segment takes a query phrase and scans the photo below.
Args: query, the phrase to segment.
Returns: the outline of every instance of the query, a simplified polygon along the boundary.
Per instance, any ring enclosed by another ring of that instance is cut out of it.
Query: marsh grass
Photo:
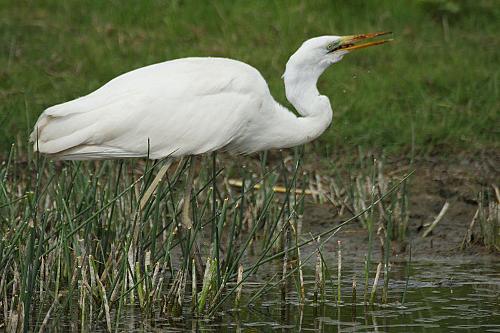
[[[0,272],[1,316],[8,329],[43,330],[51,319],[69,318],[82,331],[91,330],[101,323],[109,332],[120,324],[125,306],[136,304],[145,319],[157,316],[178,317],[189,311],[191,316],[210,317],[231,305],[241,306],[255,303],[267,292],[279,287],[285,300],[294,282],[303,302],[307,303],[302,267],[317,258],[316,302],[325,302],[325,278],[331,277],[321,252],[323,245],[331,240],[343,225],[359,220],[372,208],[394,196],[408,176],[396,183],[381,196],[375,192],[368,207],[318,235],[301,235],[301,225],[306,193],[316,193],[317,197],[330,198],[329,201],[349,205],[346,189],[336,189],[342,196],[324,190],[335,186],[317,183],[326,181],[324,177],[304,175],[302,168],[302,149],[297,149],[275,166],[267,165],[265,155],[255,170],[249,167],[234,169],[243,184],[240,188],[228,186],[228,178],[216,156],[202,158],[200,172],[194,179],[191,198],[187,197],[185,189],[190,178],[192,160],[186,159],[174,162],[159,183],[155,176],[169,161],[158,161],[52,162],[36,154],[24,153],[29,159],[20,160],[18,150],[13,148],[7,161],[0,166],[0,216],[2,220],[0,246]],[[281,264],[282,272],[262,282],[262,287],[244,304],[240,303],[245,284],[264,266]],[[182,209],[186,199],[190,202],[190,226],[183,223]],[[338,262],[337,301],[341,302],[340,287],[341,259],[339,242]],[[307,244],[317,249],[304,257],[299,250]],[[286,193],[278,193],[273,190],[281,183]],[[156,190],[150,191],[152,183]]]
[[[498,201],[492,200],[487,203],[480,201],[479,216],[480,227],[481,231],[482,241],[484,245],[493,250],[500,252],[500,210]]]
[[[492,251],[500,252],[500,194],[497,187],[493,185],[493,191],[490,189],[486,189],[478,193],[478,207],[462,243],[462,248],[468,245],[472,242],[472,235],[483,244],[485,246]]]

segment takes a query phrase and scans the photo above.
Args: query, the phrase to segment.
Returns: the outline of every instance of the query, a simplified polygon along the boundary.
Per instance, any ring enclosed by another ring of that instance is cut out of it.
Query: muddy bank
[[[409,188],[409,225],[407,235],[407,241],[402,244],[394,241],[392,245],[393,259],[405,258],[408,254],[411,245],[413,259],[434,259],[456,257],[466,257],[470,259],[500,259],[500,255],[485,248],[481,242],[478,222],[473,229],[472,240],[462,249],[462,244],[478,206],[478,193],[488,191],[494,195],[494,187],[499,185],[500,174],[497,167],[500,163],[499,153],[491,152],[485,156],[485,154],[473,156],[458,156],[448,159],[428,158],[419,160],[411,166],[405,161],[393,161],[386,164],[386,174],[404,174],[415,168]],[[306,206],[304,217],[304,233],[310,232],[315,234],[325,230],[348,218],[349,216],[337,217],[337,210],[329,204],[322,205],[310,203]],[[361,226],[360,221],[354,221],[339,232],[335,238],[342,241],[343,252],[346,256],[364,257],[367,252],[368,237],[367,230]],[[440,212],[447,201],[450,206],[441,220],[427,237],[423,237],[424,231]],[[381,251],[379,236],[374,236],[374,248],[375,258],[379,258]],[[336,242],[330,242],[326,250],[335,251]]]

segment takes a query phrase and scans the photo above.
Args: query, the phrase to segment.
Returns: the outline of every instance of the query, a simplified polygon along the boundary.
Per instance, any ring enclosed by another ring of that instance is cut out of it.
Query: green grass
[[[111,1],[38,1],[0,0],[0,152],[5,153],[13,142],[25,143],[36,118],[46,107],[87,94],[119,74],[141,66],[174,58],[190,56],[218,56],[235,58],[250,63],[261,71],[267,80],[276,99],[287,105],[281,78],[287,59],[304,39],[323,34],[349,34],[385,30],[394,31],[395,43],[351,54],[323,75],[319,83],[320,91],[331,98],[334,109],[334,124],[314,146],[320,152],[360,146],[402,153],[413,146],[418,152],[498,148],[499,94],[498,88],[500,8],[495,0],[348,1],[221,1],[212,3],[195,1]]]
[[[0,168],[0,290],[3,300],[0,304],[0,320],[9,331],[38,331],[46,318],[56,322],[63,317],[78,323],[82,330],[91,330],[97,326],[117,327],[123,319],[123,308],[134,304],[147,319],[153,315],[177,316],[184,314],[199,316],[211,316],[233,305],[241,285],[256,278],[257,270],[270,271],[280,263],[283,269],[277,280],[264,280],[261,291],[253,295],[247,303],[252,305],[274,288],[287,285],[316,254],[310,247],[325,245],[346,224],[353,223],[377,205],[391,198],[410,175],[404,177],[361,209],[342,217],[345,222],[332,224],[315,235],[300,233],[305,199],[303,190],[313,185],[302,169],[303,149],[295,149],[296,154],[291,160],[272,166],[263,162],[260,167],[241,168],[238,160],[226,161],[246,186],[232,189],[221,175],[220,163],[212,168],[202,168],[195,180],[192,194],[188,197],[183,190],[189,180],[187,162],[181,162],[159,181],[155,195],[148,195],[161,162],[127,160],[89,163],[75,162],[61,163],[48,160],[37,154],[22,162],[14,151]],[[341,197],[318,189],[317,194],[353,207],[344,188],[340,188]],[[189,224],[182,219],[182,198],[190,198]],[[285,184],[285,194],[274,193],[273,185]],[[305,255],[297,262],[294,256],[306,245]],[[200,164],[210,166],[212,158],[206,155]],[[236,281],[240,266],[245,270]],[[261,189],[254,189],[254,184],[261,184]],[[191,302],[191,311],[184,306]],[[194,293],[186,293],[190,288]]]

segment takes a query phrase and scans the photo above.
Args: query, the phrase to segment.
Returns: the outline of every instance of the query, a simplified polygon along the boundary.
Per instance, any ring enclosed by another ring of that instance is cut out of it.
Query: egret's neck
[[[302,117],[297,117],[292,113],[280,106],[284,110],[277,110],[280,115],[279,124],[275,124],[278,128],[281,143],[279,147],[289,147],[305,143],[315,139],[325,131],[330,124],[332,119],[332,109],[328,98],[320,94],[317,88],[317,81],[327,66],[322,67],[306,68],[296,65],[293,56],[287,64],[284,79],[286,93],[286,97]]]
[[[322,98],[317,88],[317,82],[320,76],[323,72],[325,68],[318,67],[304,68],[299,66],[294,63],[292,58],[287,64],[285,72],[283,76],[285,85],[286,95],[287,98],[296,109],[299,114],[305,117],[328,111],[331,112],[331,110],[324,110],[317,104]]]

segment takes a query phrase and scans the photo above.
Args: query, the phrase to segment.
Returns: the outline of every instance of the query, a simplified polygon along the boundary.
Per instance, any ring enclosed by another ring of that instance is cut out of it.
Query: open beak
[[[356,44],[360,41],[377,37],[390,34],[393,32],[377,32],[375,33],[371,33],[355,35],[346,36],[342,37],[340,49],[350,51],[354,50],[382,44],[392,41],[394,39],[381,39],[366,43]]]

